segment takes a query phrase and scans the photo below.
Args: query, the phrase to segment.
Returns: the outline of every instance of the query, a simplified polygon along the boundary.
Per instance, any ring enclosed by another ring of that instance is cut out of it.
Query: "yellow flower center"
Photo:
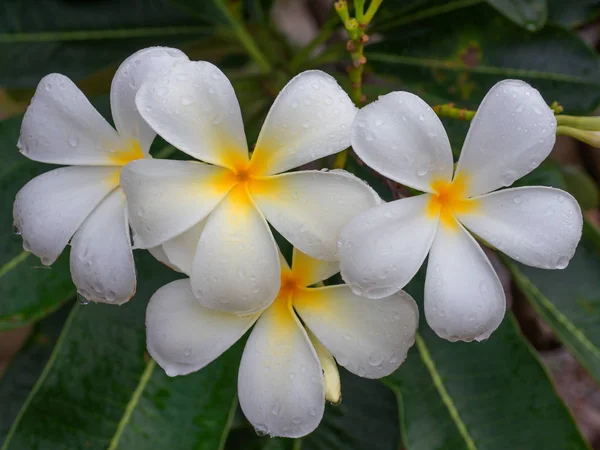
[[[108,182],[111,186],[116,187],[120,185],[120,176],[121,168],[125,166],[129,162],[139,159],[143,159],[145,156],[140,146],[139,141],[135,140],[131,140],[125,148],[112,151],[109,157],[110,161],[115,164],[119,168],[112,172],[108,179]]]
[[[455,214],[462,214],[474,212],[478,206],[477,201],[465,197],[467,185],[467,179],[464,175],[460,174],[450,182],[439,180],[432,182],[431,187],[434,193],[427,206],[427,213],[430,218],[440,217],[440,221],[445,228],[456,229],[458,226],[455,218]]]

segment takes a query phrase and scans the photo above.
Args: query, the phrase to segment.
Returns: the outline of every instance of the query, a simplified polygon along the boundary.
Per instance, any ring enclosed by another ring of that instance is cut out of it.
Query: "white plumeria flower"
[[[505,313],[505,294],[494,269],[478,244],[465,228],[521,263],[540,268],[559,269],[565,268],[574,253],[582,231],[582,215],[576,200],[566,192],[548,187],[524,187],[493,191],[509,185],[535,168],[548,156],[555,142],[556,119],[538,91],[522,81],[506,80],[495,85],[484,98],[472,122],[453,177],[453,158],[448,138],[442,124],[432,109],[418,97],[406,92],[394,92],[363,108],[357,115],[352,132],[352,146],[366,164],[392,180],[425,192],[421,195],[391,202],[362,213],[343,228],[338,242],[342,276],[355,292],[371,298],[384,297],[404,287],[416,273],[429,252],[425,288],[425,314],[428,323],[439,336],[449,340],[484,340],[498,327]]]
[[[249,156],[240,109],[231,83],[218,68],[207,62],[187,62],[174,66],[169,73],[143,85],[137,94],[136,101],[139,111],[151,127],[168,142],[188,154],[211,164],[193,161],[139,160],[128,165],[121,174],[121,182],[128,200],[129,215],[137,247],[153,249],[155,256],[167,263],[191,274],[191,285],[194,293],[206,307],[245,314],[262,310],[274,300],[280,287],[278,250],[266,220],[290,242],[304,252],[319,259],[335,260],[339,230],[353,216],[379,203],[380,199],[368,185],[345,171],[305,171],[276,175],[281,172],[337,152],[349,146],[351,125],[357,110],[347,95],[331,76],[319,71],[304,72],[293,79],[280,93],[267,116],[251,159]]]
[[[275,301],[261,313],[243,316],[204,307],[194,296],[189,279],[177,280],[159,289],[150,300],[146,315],[148,351],[169,376],[184,375],[198,370],[210,363],[236,342],[255,324],[244,349],[238,376],[238,394],[242,411],[260,434],[298,438],[307,434],[318,426],[323,415],[325,399],[337,404],[341,398],[339,375],[335,360],[351,372],[365,378],[379,378],[390,374],[400,366],[414,341],[418,320],[418,309],[413,299],[403,291],[378,300],[371,300],[355,295],[347,285],[308,288],[340,271],[338,263],[315,260],[294,249],[292,268],[281,258],[281,288]]]
[[[23,248],[39,257],[44,265],[51,265],[70,241],[72,247],[70,257],[71,275],[79,293],[89,300],[119,304],[129,301],[135,291],[136,278],[125,205],[125,197],[119,186],[120,171],[124,165],[135,159],[149,157],[148,151],[156,134],[141,118],[135,105],[135,95],[141,83],[160,70],[188,57],[176,49],[154,47],[139,51],[123,62],[113,78],[110,97],[112,113],[117,131],[100,115],[71,80],[61,74],[50,74],[42,79],[24,116],[18,145],[22,153],[32,160],[70,166],[52,170],[33,179],[18,192],[13,208],[14,224],[23,237]]]

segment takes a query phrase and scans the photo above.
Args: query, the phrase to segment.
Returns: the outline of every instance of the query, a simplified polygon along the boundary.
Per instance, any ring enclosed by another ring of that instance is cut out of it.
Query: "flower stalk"
[[[369,37],[365,32],[371,22],[383,0],[372,0],[365,13],[365,0],[354,0],[354,18],[350,17],[347,0],[338,0],[335,4],[335,8],[346,29],[349,38],[346,47],[351,57],[352,62],[347,68],[348,75],[350,83],[350,97],[355,104],[359,106],[365,102],[366,98],[362,91],[362,79],[364,70],[367,60],[364,54],[364,45],[368,42]],[[334,168],[344,168],[347,158],[347,150],[338,154],[334,163]]]

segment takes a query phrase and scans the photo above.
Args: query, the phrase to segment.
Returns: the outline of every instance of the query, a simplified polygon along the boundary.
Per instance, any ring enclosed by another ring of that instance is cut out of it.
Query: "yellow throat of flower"
[[[432,197],[427,206],[427,213],[430,218],[434,218],[439,215],[441,224],[448,229],[458,229],[458,224],[455,218],[455,214],[462,214],[474,212],[478,206],[478,201],[466,198],[466,191],[468,180],[466,176],[462,174],[458,174],[451,182],[436,180],[432,182],[431,188],[433,192]]]

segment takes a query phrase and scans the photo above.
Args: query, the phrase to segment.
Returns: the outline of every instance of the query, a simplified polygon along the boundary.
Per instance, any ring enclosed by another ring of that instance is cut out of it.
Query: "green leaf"
[[[409,352],[407,359],[396,373],[384,380],[396,392],[400,406],[402,434],[405,447],[409,450],[449,449],[526,450],[537,448],[548,450],[583,449],[588,448],[567,409],[555,392],[546,371],[536,356],[535,352],[522,336],[510,311],[501,325],[486,342],[478,343],[451,343],[436,336],[428,327],[423,316],[415,345]],[[421,304],[424,279],[422,270],[410,284],[408,290]]]
[[[546,0],[487,0],[488,3],[509,19],[520,26],[525,28],[529,31],[535,31],[541,29],[544,25],[546,21],[548,12]]]
[[[600,70],[598,56],[577,36],[571,32],[555,26],[547,26],[536,33],[529,33],[493,11],[487,4],[480,4],[393,28],[384,30],[382,41],[366,48],[366,57],[376,73],[390,78],[394,88],[405,89],[421,95],[427,94],[457,102],[462,107],[475,108],[490,88],[500,80],[508,78],[524,79],[538,89],[549,103],[556,100],[564,106],[566,110],[576,114],[591,112],[600,103]]]
[[[76,81],[111,64],[117,64],[134,52],[142,48],[154,45],[178,45],[213,33],[211,23],[218,22],[220,18],[211,6],[212,2],[194,2],[202,6],[191,15],[181,1],[155,0],[117,0],[93,1],[40,0],[7,0],[2,3],[3,13],[0,17],[0,50],[6,63],[0,67],[0,85],[14,87],[34,87],[44,75],[54,72],[63,73]]]
[[[28,395],[35,384],[51,354],[71,307],[66,306],[38,323],[23,347],[13,359],[0,379],[0,421],[0,443],[5,440],[6,435]]]
[[[573,258],[566,269],[559,271],[550,271],[528,267],[515,262],[507,258],[502,258],[510,271],[517,286],[526,296],[530,303],[552,329],[561,341],[569,348],[571,352],[599,383],[600,381],[600,289],[597,276],[600,274],[600,234],[590,225],[585,222],[583,237]]]
[[[573,28],[583,25],[597,18],[600,14],[600,1],[596,0],[548,0],[548,21],[554,23]]]
[[[566,166],[562,168],[562,173],[565,180],[568,192],[574,196],[583,210],[597,208],[600,203],[600,192],[596,183],[592,177],[586,172],[576,166]]]
[[[3,450],[73,448],[108,449],[162,448],[193,449],[218,449],[228,432],[232,411],[236,404],[236,381],[240,355],[239,346],[234,347],[217,360],[202,370],[186,377],[170,378],[146,355],[145,347],[144,313],[147,301],[156,289],[174,278],[174,273],[146,254],[137,254],[139,288],[134,299],[122,307],[100,304],[76,305],[70,315],[47,365],[23,406],[4,443]]]
[[[49,268],[42,265],[38,258],[22,250],[22,238],[10,232],[12,228],[12,207],[16,194],[30,179],[54,167],[32,162],[18,152],[16,147],[22,116],[0,121],[0,151],[2,155],[3,165],[0,175],[0,208],[3,212],[0,217],[0,270],[0,330],[18,327],[39,319],[58,308],[62,304],[74,296],[75,290],[70,275],[68,251],[64,254]]]

